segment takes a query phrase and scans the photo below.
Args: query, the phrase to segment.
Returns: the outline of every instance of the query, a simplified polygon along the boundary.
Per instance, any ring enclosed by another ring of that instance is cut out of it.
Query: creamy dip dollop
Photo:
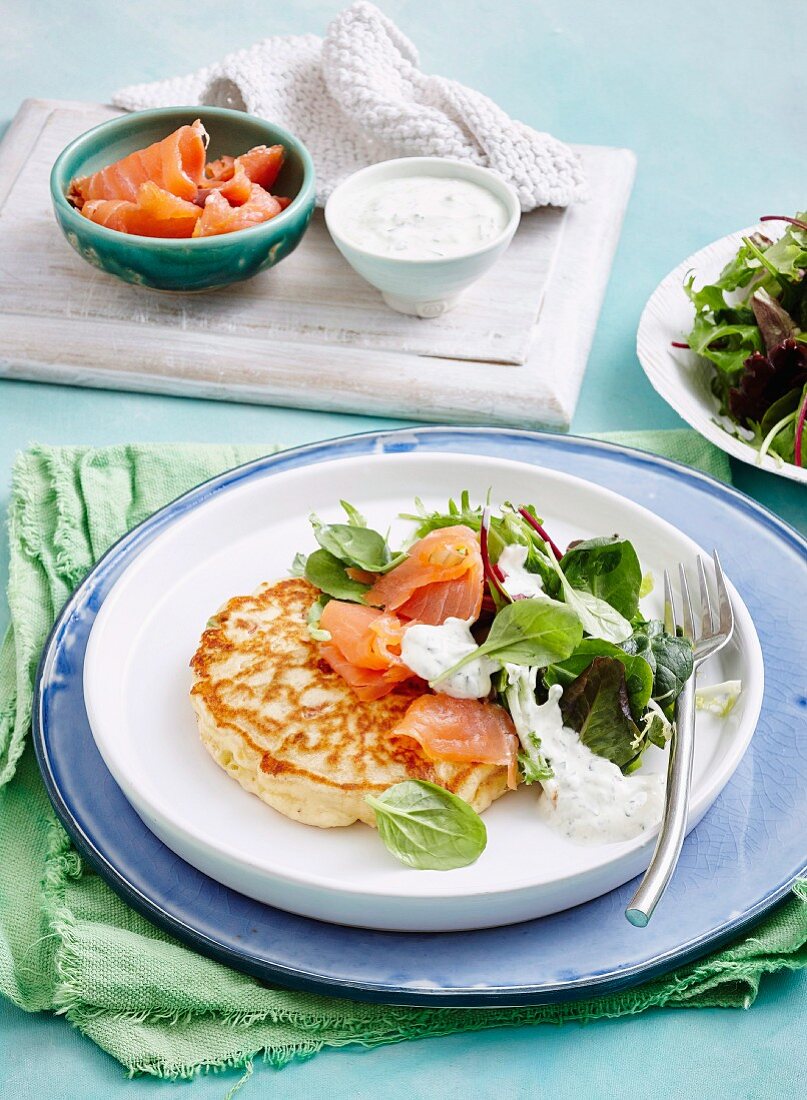
[[[497,563],[505,579],[505,589],[512,599],[533,598],[545,596],[542,579],[538,574],[531,573],[527,570],[525,565],[528,554],[527,546],[512,544],[507,546],[502,550]]]
[[[534,733],[540,740],[540,751],[553,770],[553,778],[542,782],[543,796],[538,800],[537,813],[548,825],[573,841],[583,844],[602,844],[629,840],[658,825],[661,818],[665,780],[660,774],[625,776],[615,764],[593,752],[582,743],[576,731],[564,726],[559,705],[562,689],[558,684],[550,687],[547,702],[539,706],[535,698],[536,671],[508,665],[510,681],[507,698],[517,731],[521,740]]]
[[[384,256],[415,260],[423,260],[455,257],[481,248],[499,236],[508,224],[508,213],[503,203],[487,188],[469,180],[449,177],[409,176],[382,180],[370,184],[356,195],[342,225],[342,232],[347,240],[362,249]]]
[[[431,683],[438,692],[460,699],[477,699],[487,697],[491,690],[491,674],[501,666],[484,656],[473,659],[445,679],[438,678],[463,658],[477,650],[478,646],[471,633],[472,622],[449,616],[443,624],[436,626],[415,623],[406,629],[401,646],[401,659],[409,669]]]

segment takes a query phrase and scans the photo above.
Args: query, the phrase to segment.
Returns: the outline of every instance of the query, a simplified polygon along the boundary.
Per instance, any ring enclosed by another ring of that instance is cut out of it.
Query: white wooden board
[[[193,295],[162,294],[127,285],[88,266],[65,243],[51,212],[47,181],[54,158],[73,137],[119,111],[93,104],[26,100],[0,147],[0,376],[453,422],[569,426],[634,175],[634,155],[627,150],[580,146],[590,180],[591,199],[566,211],[546,209],[525,216],[510,250],[490,274],[469,290],[457,309],[434,321],[405,317],[387,309],[376,292],[350,269],[332,244],[319,211],[298,250],[275,269],[225,290]],[[586,315],[579,315],[579,302],[587,302]]]

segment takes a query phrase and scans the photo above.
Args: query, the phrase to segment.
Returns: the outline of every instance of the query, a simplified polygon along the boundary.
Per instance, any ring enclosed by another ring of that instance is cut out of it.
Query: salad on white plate
[[[664,775],[637,772],[647,751],[664,749],[672,732],[675,699],[693,671],[691,643],[642,612],[640,602],[654,587],[629,539],[614,535],[573,542],[563,551],[555,544],[532,505],[473,506],[467,491],[441,511],[429,511],[417,500],[415,511],[402,517],[414,523],[412,538],[399,550],[344,501],[345,523],[325,523],[310,517],[319,549],[296,557],[293,571],[319,589],[307,620],[323,659],[351,685],[360,699],[374,699],[405,687],[418,693],[393,736],[414,738],[427,757],[438,760],[471,760],[506,766],[511,789],[522,783],[537,788],[536,815],[577,844],[605,844],[631,839],[659,824],[664,796]],[[480,816],[458,796],[433,783],[411,778],[367,799],[375,812],[380,837],[392,854],[410,867],[444,871],[474,862],[486,847],[486,829]],[[714,714],[729,714],[742,688],[738,680],[707,688],[698,695],[698,705]],[[357,624],[356,604],[365,609]]]
[[[679,264],[657,287],[643,311],[637,336],[637,355],[653,387],[693,428],[734,457],[795,481],[807,482],[807,219],[805,213],[794,216],[766,215],[757,225],[714,242]]]
[[[785,223],[785,232],[775,241],[761,231],[744,236],[740,248],[715,281],[702,284],[696,290],[697,274],[692,272],[683,286],[695,309],[695,321],[686,341],[674,342],[675,347],[688,348],[712,364],[711,389],[720,402],[720,414],[729,420],[737,436],[757,450],[761,461],[768,453],[802,469],[807,463],[807,304],[807,212],[796,217],[764,216],[760,223]]]

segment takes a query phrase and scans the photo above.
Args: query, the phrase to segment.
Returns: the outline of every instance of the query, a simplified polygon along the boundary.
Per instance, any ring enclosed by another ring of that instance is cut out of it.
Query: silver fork
[[[734,615],[718,555],[715,549],[713,557],[718,614],[713,612],[703,559],[698,555],[697,566],[701,603],[700,630],[697,634],[684,566],[679,564],[683,633],[693,644],[693,673],[678,696],[675,707],[675,727],[671,738],[664,809],[659,836],[650,864],[640,885],[625,911],[628,921],[639,928],[647,925],[675,869],[686,833],[695,738],[695,680],[699,667],[729,642],[734,629]],[[676,634],[676,616],[669,574],[664,570],[664,622],[667,633]]]

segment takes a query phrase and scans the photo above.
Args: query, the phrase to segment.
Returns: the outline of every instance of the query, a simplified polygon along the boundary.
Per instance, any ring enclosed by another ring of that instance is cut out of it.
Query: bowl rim
[[[353,252],[373,260],[380,260],[404,267],[436,266],[456,263],[484,255],[509,242],[519,225],[521,218],[521,206],[516,191],[502,176],[487,167],[448,157],[430,156],[392,158],[374,163],[354,172],[339,183],[327,199],[324,209],[325,221],[330,234],[339,247],[343,244]],[[359,246],[334,226],[333,202],[336,197],[370,177],[394,166],[416,165],[422,166],[425,175],[444,176],[448,174],[444,171],[431,173],[429,169],[453,166],[476,176],[482,186],[494,193],[487,181],[493,180],[506,198],[509,216],[506,225],[496,237],[479,247],[448,257],[429,257],[421,259],[391,256]]]
[[[60,217],[65,217],[74,228],[99,240],[124,244],[128,242],[152,250],[193,248],[197,251],[222,249],[231,244],[236,236],[248,233],[254,235],[281,227],[302,207],[315,199],[316,176],[311,154],[301,140],[284,127],[250,113],[226,108],[196,104],[147,109],[142,111],[126,112],[97,124],[76,137],[60,152],[53,165],[50,175],[51,200]],[[301,159],[303,167],[303,179],[299,190],[286,208],[267,221],[228,233],[196,238],[165,238],[126,233],[99,225],[84,217],[68,201],[62,186],[64,164],[80,144],[103,131],[112,130],[131,120],[147,120],[194,112],[223,119],[248,119],[272,129],[278,138],[278,142],[294,149]]]

